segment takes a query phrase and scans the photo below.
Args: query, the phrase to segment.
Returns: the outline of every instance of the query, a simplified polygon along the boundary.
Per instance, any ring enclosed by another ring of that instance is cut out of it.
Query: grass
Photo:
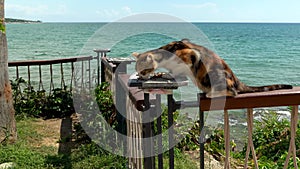
[[[88,168],[117,169],[127,168],[127,162],[126,158],[111,154],[110,153],[99,148],[96,144],[92,143],[78,144],[68,153],[58,153],[60,136],[60,129],[61,119],[47,120],[30,118],[17,121],[18,141],[14,144],[0,145],[0,163],[13,162],[16,164],[16,169],[49,169]],[[199,168],[195,161],[194,161],[186,155],[180,152],[176,152],[175,163],[176,168]],[[165,168],[168,168],[168,157],[164,156],[164,164]]]
[[[26,169],[49,168],[47,169],[56,168],[108,168],[124,168],[126,165],[126,161],[124,158],[117,156],[108,154],[107,152],[102,152],[96,151],[91,143],[90,144],[80,145],[72,150],[69,154],[58,154],[58,144],[59,138],[57,138],[57,133],[59,137],[59,130],[54,132],[52,129],[56,127],[55,126],[51,128],[43,127],[46,123],[54,124],[54,121],[44,121],[40,119],[26,119],[17,122],[18,136],[18,141],[14,144],[0,145],[0,163],[10,162],[14,162],[17,166],[14,168]],[[55,120],[58,126],[60,124],[60,120]]]
[[[52,146],[37,146],[39,141],[41,141],[43,136],[42,134],[37,132],[36,127],[39,127],[34,119],[20,121],[17,123],[18,135],[18,139],[17,143],[8,145],[0,145],[0,163],[12,162],[16,163],[16,168],[44,168],[45,157],[49,155],[55,155],[57,148]]]

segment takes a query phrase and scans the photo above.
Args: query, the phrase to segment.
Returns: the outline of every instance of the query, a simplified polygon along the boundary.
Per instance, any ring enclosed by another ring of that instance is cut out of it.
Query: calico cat
[[[174,76],[184,75],[189,76],[199,89],[206,93],[206,97],[210,98],[227,96],[232,97],[236,96],[241,93],[259,92],[283,89],[292,89],[292,85],[281,85],[283,84],[255,87],[248,86],[240,81],[223,59],[222,59],[214,52],[202,46],[193,43],[186,39],[179,41],[175,41],[159,48],[142,53],[142,54],[135,53],[131,54],[136,57],[136,71],[138,72],[138,76],[142,79],[148,79],[153,72],[158,68],[164,68],[170,71]]]

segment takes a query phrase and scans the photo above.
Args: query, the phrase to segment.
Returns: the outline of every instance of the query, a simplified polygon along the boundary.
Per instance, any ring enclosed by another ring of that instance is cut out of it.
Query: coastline
[[[42,22],[5,22],[5,24],[42,24]]]
[[[23,23],[27,24],[40,23],[42,23],[42,21],[38,20],[35,21],[33,20],[17,19],[9,18],[5,18],[5,23],[8,24],[25,24]]]

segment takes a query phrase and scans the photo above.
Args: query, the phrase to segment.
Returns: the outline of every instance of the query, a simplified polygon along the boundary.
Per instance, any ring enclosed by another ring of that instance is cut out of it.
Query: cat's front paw
[[[153,78],[157,78],[170,79],[168,80],[173,79],[175,78],[171,75],[171,74],[163,72],[157,72],[159,73],[155,73],[153,77]]]
[[[143,75],[137,74],[138,79],[137,77],[137,79],[142,80],[149,80],[150,78],[150,76],[148,75]]]

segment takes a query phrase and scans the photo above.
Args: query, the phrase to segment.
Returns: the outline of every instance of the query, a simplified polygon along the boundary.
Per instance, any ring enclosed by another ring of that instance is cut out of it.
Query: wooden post
[[[93,51],[97,53],[96,57],[97,61],[97,85],[101,84],[99,83],[101,82],[105,82],[105,66],[103,62],[102,63],[102,58],[106,58],[107,51],[108,52],[110,52],[110,49],[96,49]],[[100,78],[100,74],[101,76],[101,81]]]
[[[248,134],[248,141],[246,155],[244,169],[247,169],[248,167],[248,161],[250,150],[251,150],[254,162],[255,168],[258,169],[258,164],[256,155],[254,146],[253,141],[252,135],[253,131],[253,110],[254,109],[250,108],[248,109],[247,110],[247,118]]]
[[[149,121],[151,117],[150,104],[150,100],[149,93],[144,93],[144,99],[145,111],[144,111],[142,116],[143,122],[143,137],[144,139],[143,144],[144,162],[144,168],[147,169],[155,169],[155,158],[152,156],[150,155],[154,155],[153,152],[154,152],[153,147],[154,147],[153,143],[152,122],[149,122]]]
[[[200,125],[199,123],[200,127],[199,125],[200,135],[199,141],[200,145],[200,169],[204,169],[205,164],[204,159],[204,148],[205,140],[204,125],[204,112],[199,108],[200,109],[199,111],[199,115]]]
[[[293,155],[293,160],[294,168],[297,169],[298,169],[296,155],[296,147],[295,140],[297,127],[298,119],[298,105],[294,106],[293,106],[291,114],[291,136],[289,148],[288,154],[286,158],[285,164],[284,165],[284,169],[286,169],[288,166],[291,155],[292,153]]]
[[[170,94],[168,96],[168,126],[169,130],[168,128],[169,142],[169,167],[170,169],[174,169],[174,130],[173,125],[174,121],[173,116],[173,111],[174,107],[173,100],[173,96],[174,95]]]
[[[163,169],[163,151],[162,134],[162,116],[161,114],[158,118],[157,116],[157,133],[158,137],[157,141],[158,151],[159,152],[158,157],[158,169]],[[157,94],[156,96],[155,107],[156,111],[156,115],[159,115],[159,113],[162,113],[161,104],[161,95]]]
[[[224,168],[226,169],[230,169],[230,134],[229,119],[228,110],[224,110],[224,128],[225,144],[225,151],[226,155],[225,160],[225,164]]]

